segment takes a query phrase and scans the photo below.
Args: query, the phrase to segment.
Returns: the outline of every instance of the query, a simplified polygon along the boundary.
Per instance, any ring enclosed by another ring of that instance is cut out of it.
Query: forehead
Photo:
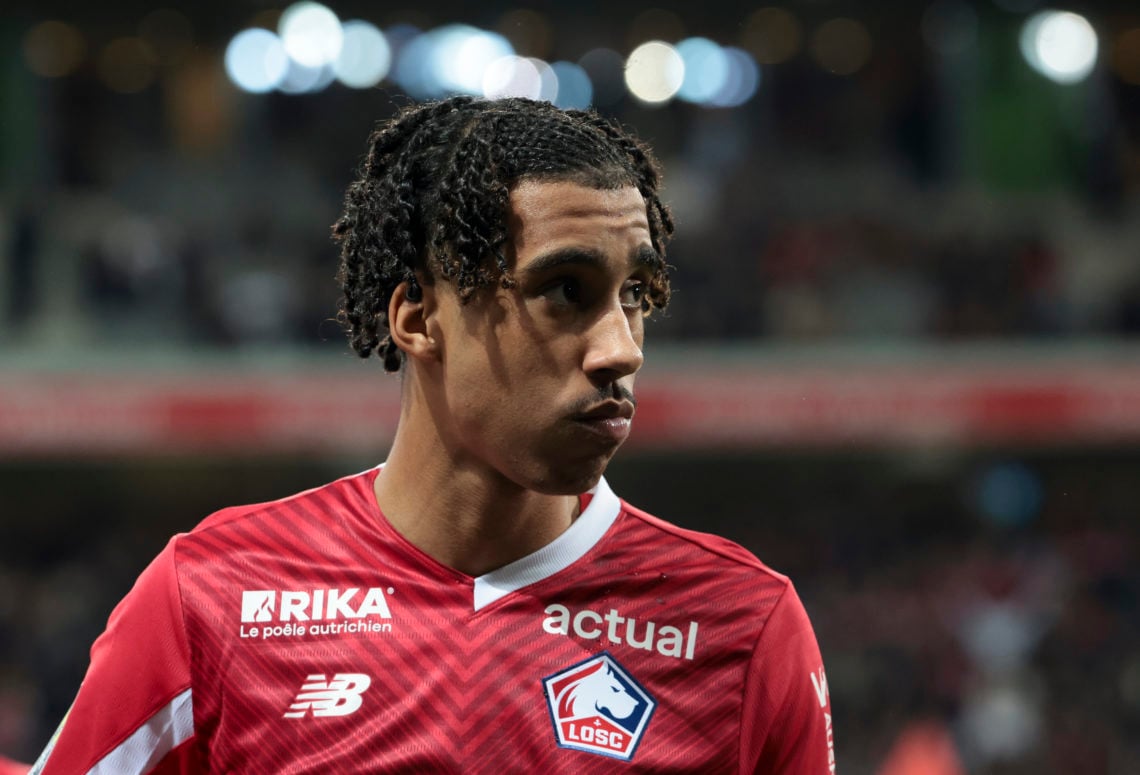
[[[508,220],[508,231],[518,265],[525,264],[528,258],[560,248],[581,247],[605,253],[616,251],[624,255],[651,243],[645,200],[637,189],[631,186],[613,189],[598,189],[571,182],[522,181],[510,193]]]

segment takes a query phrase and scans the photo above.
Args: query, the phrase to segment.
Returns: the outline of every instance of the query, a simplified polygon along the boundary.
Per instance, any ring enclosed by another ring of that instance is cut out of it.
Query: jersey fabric
[[[445,567],[404,540],[380,513],[372,488],[378,468],[279,501],[224,510],[171,540],[112,614],[72,708],[33,771],[49,775],[84,773],[579,773],[835,773],[827,681],[809,620],[789,580],[728,540],[678,528],[622,502],[603,481],[582,499],[583,511],[564,534],[535,553],[478,578]]]
[[[0,775],[27,775],[31,766],[10,759],[0,754]]]

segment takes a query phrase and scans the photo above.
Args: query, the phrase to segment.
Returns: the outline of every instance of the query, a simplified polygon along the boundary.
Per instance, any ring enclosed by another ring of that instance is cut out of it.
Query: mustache
[[[636,408],[637,401],[632,390],[625,386],[615,382],[609,385],[600,387],[596,393],[576,401],[571,408],[571,413],[583,413],[589,411],[601,403],[612,400],[627,401]]]

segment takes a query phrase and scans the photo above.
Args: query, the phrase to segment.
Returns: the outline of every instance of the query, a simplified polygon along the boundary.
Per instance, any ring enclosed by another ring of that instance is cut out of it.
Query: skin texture
[[[644,200],[635,187],[601,190],[573,183],[527,181],[515,185],[509,198],[507,259],[517,287],[487,289],[463,305],[448,282],[424,283],[421,301],[408,300],[405,285],[398,288],[389,307],[391,336],[408,357],[400,421],[388,462],[375,482],[378,505],[394,527],[414,545],[444,565],[471,576],[485,573],[539,549],[568,528],[577,512],[577,495],[595,485],[622,439],[619,420],[616,434],[581,419],[583,412],[631,413],[634,377],[642,364],[643,327],[642,294],[651,273],[644,260],[653,255]]]

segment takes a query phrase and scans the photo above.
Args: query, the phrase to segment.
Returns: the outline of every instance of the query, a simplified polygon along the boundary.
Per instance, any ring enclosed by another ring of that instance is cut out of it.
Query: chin
[[[578,495],[596,487],[608,464],[610,457],[586,462],[581,462],[552,465],[526,479],[523,483],[528,489],[548,495]]]

